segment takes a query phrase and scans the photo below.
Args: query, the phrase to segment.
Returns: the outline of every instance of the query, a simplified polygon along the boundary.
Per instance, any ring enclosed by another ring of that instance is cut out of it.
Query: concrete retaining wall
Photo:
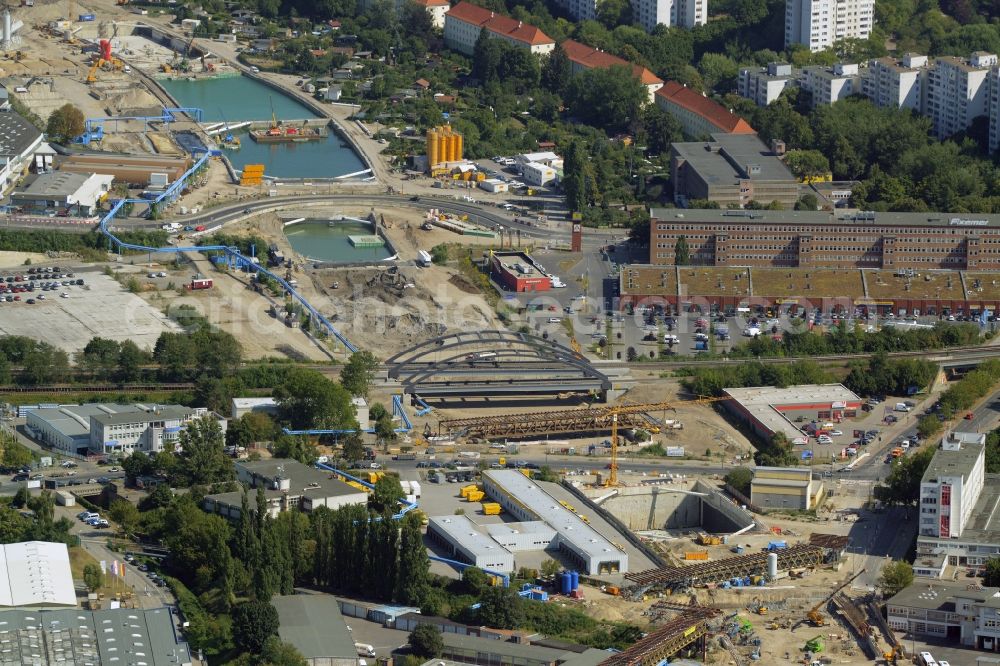
[[[754,524],[754,516],[732,502],[714,486],[699,479],[695,484],[694,490],[704,493],[708,496],[703,497],[703,525],[707,531],[717,533],[726,533],[738,531]]]

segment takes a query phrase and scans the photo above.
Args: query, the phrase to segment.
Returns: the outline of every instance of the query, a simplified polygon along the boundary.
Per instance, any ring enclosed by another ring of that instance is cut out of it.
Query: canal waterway
[[[165,79],[157,81],[183,106],[203,109],[203,123],[226,121],[231,124],[249,120],[271,120],[272,106],[278,120],[305,120],[319,117],[311,109],[294,99],[251,78],[241,76],[227,78],[190,80],[185,78]],[[242,147],[238,150],[225,152],[236,169],[240,170],[247,164],[265,164],[265,177],[304,179],[317,178],[332,178],[362,171],[367,167],[345,140],[329,127],[327,139],[319,141],[281,144],[257,144],[244,129],[233,133],[240,137]]]
[[[369,236],[373,234],[373,227],[368,223],[348,221],[337,221],[332,224],[327,220],[307,220],[285,227],[285,233],[292,248],[301,255],[317,261],[336,263],[377,262],[391,257],[389,249],[385,246],[369,248],[353,247],[348,239],[349,236]]]

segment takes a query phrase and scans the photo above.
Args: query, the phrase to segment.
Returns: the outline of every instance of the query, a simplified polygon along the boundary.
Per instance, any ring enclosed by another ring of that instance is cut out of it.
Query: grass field
[[[959,272],[955,271],[920,271],[913,278],[895,277],[892,270],[873,270],[865,272],[869,294],[873,298],[887,298],[954,299],[961,300],[965,297]]]

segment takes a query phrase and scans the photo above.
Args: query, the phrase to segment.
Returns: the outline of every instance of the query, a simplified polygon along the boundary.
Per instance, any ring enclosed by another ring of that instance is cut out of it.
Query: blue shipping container
[[[79,22],[91,22],[96,20],[95,14],[81,14],[78,18]]]

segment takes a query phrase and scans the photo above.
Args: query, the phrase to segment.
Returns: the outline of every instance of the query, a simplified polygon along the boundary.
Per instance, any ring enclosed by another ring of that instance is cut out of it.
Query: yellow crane
[[[638,405],[617,405],[608,409],[612,419],[611,436],[611,459],[608,478],[604,485],[610,487],[618,486],[618,415],[624,411],[632,412],[637,408],[647,411],[657,411],[676,410],[675,404],[667,402]],[[717,397],[701,397],[682,403],[686,405],[714,403],[731,399],[730,395]]]

